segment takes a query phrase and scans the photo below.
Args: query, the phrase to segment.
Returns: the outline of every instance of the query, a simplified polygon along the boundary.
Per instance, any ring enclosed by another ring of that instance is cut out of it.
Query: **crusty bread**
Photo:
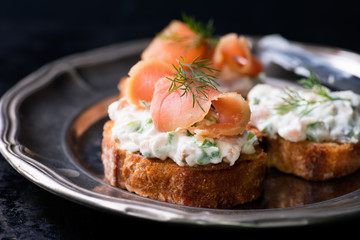
[[[104,128],[102,144],[102,158],[104,169],[105,177],[111,185],[130,191],[142,196],[167,202],[190,206],[212,208],[230,208],[240,204],[254,200],[260,196],[262,192],[262,185],[266,170],[267,156],[259,147],[255,154],[248,155],[242,154],[239,160],[232,167],[227,163],[213,164],[193,167],[185,166],[180,166],[170,159],[164,160],[146,158],[139,154],[135,153],[131,153],[121,149],[120,143],[111,138],[111,130],[114,122],[110,120],[105,124]]]
[[[355,144],[351,143],[340,143],[332,142],[320,143],[308,141],[292,142],[278,136],[275,139],[268,137],[251,126],[247,129],[254,131],[257,136],[261,139],[263,139],[264,148],[268,156],[268,167],[275,167],[283,172],[293,174],[308,180],[317,181],[321,181],[335,178],[339,178],[354,172],[360,168],[360,143]]]

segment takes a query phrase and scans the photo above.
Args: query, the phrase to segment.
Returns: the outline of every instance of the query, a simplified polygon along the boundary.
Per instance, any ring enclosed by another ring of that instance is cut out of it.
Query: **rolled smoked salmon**
[[[217,123],[211,124],[212,125],[201,124],[192,130],[199,136],[211,138],[217,138],[221,136],[232,136],[242,134],[246,128],[247,125],[250,120],[251,112],[248,104],[246,100],[239,94],[232,92],[228,93],[223,93],[217,96],[217,98],[212,100],[212,105],[213,105],[218,116]]]
[[[195,131],[199,136],[215,138],[221,136],[230,136],[242,134],[245,129],[247,124],[250,119],[250,109],[248,104],[238,93],[223,93],[215,90],[209,87],[207,90],[207,99],[198,99],[203,109],[201,109],[198,105],[194,105],[192,97],[190,94],[183,95],[183,90],[179,89],[170,93],[169,89],[171,81],[166,78],[162,78],[156,83],[152,101],[150,107],[150,109],[154,125],[160,131],[173,131],[179,128],[188,128]],[[209,113],[211,105],[213,105],[218,116],[217,122],[209,126],[204,124],[194,127],[191,126],[202,120]]]
[[[220,38],[218,43],[215,48],[213,57],[212,58],[214,67],[219,69],[228,68],[233,71],[241,75],[251,76],[255,76],[263,71],[263,66],[261,62],[252,54],[246,38],[242,36],[238,37],[236,33],[230,33]]]
[[[185,63],[190,63],[194,59],[199,56],[202,58],[208,58],[209,56],[210,47],[207,43],[205,38],[196,33],[187,26],[183,21],[173,20],[162,32],[155,37],[146,49],[142,52],[141,58],[144,60],[155,57],[165,62],[173,65],[178,66],[177,58],[179,61],[181,57],[185,58]]]
[[[171,82],[168,78],[161,78],[156,84],[150,109],[154,124],[159,131],[172,131],[179,127],[182,128],[187,128],[197,122],[201,121],[209,111],[211,106],[211,100],[222,93],[213,89],[214,88],[207,87],[207,100],[199,98],[198,101],[202,108],[202,110],[197,104],[193,105],[193,99],[190,93],[188,93],[182,96],[183,92],[180,88],[172,92],[168,92]]]
[[[166,63],[155,58],[148,58],[150,59],[140,61],[131,68],[129,72],[129,77],[122,80],[125,83],[120,83],[121,90],[125,92],[125,95],[130,103],[135,105],[139,107],[143,107],[140,101],[144,101],[150,103],[152,99],[155,84],[157,80],[163,77],[171,75],[174,73],[174,68],[170,65]]]

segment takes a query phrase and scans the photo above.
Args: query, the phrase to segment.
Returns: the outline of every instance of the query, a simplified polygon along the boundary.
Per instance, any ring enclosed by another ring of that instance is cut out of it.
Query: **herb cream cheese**
[[[289,141],[296,142],[304,140],[308,140],[316,142],[329,142],[352,143],[357,143],[360,138],[360,96],[351,91],[332,91],[322,86],[319,91],[315,91],[304,89],[295,89],[291,88],[281,89],[264,84],[259,84],[249,92],[248,97],[250,108],[252,113],[250,123],[261,131],[269,134],[269,136],[274,138],[278,135]]]
[[[253,132],[247,131],[240,135],[229,137],[221,137],[217,139],[206,138],[204,139],[198,139],[196,135],[185,129],[179,129],[169,132],[161,132],[156,129],[153,124],[149,109],[140,109],[132,105],[127,105],[119,107],[119,102],[117,101],[109,105],[108,112],[110,119],[114,121],[114,126],[112,130],[112,137],[121,143],[121,148],[131,152],[138,152],[148,158],[156,158],[164,160],[169,158],[176,162],[180,166],[188,165],[189,166],[220,163],[222,161],[227,162],[232,166],[242,153],[247,154],[255,153],[254,147],[257,143],[257,138]]]

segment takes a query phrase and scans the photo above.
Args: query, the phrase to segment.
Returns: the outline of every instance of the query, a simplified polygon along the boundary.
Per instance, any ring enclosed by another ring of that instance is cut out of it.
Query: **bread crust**
[[[290,173],[311,181],[322,181],[334,178],[339,178],[345,176],[354,172],[360,168],[360,143],[340,143],[332,142],[320,143],[308,141],[292,142],[288,141],[278,135],[277,138],[266,137],[265,141],[268,157],[268,167],[275,167],[281,171],[286,173]]]
[[[126,150],[121,149],[120,144],[111,137],[111,130],[114,122],[110,120],[104,126],[102,145],[102,158],[104,169],[105,177],[111,185],[130,191],[142,196],[171,203],[180,204],[189,206],[211,208],[231,208],[237,205],[257,199],[262,193],[262,186],[266,171],[266,165],[267,159],[266,154],[259,147],[255,154],[247,155],[243,154],[235,164],[231,167],[228,163],[212,164],[192,167],[186,166],[180,166],[170,159],[164,160],[152,158],[146,158],[139,154],[127,152]]]

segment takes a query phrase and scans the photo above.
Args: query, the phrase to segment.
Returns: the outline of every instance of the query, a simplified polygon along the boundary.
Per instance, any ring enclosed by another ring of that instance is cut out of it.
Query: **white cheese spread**
[[[289,141],[296,142],[304,140],[308,140],[318,142],[338,142],[343,143],[347,142],[352,143],[357,143],[360,138],[360,96],[351,91],[331,91],[323,86],[323,89],[330,98],[327,98],[310,90],[300,89],[280,89],[264,84],[259,84],[252,89],[248,95],[249,104],[252,112],[250,124],[258,128],[260,131],[268,133],[270,137],[276,137],[278,135]]]
[[[118,100],[109,106],[108,111],[110,119],[114,121],[114,126],[112,130],[112,138],[120,142],[122,148],[130,152],[139,152],[144,156],[150,158],[156,158],[164,160],[169,158],[176,162],[180,166],[188,165],[189,166],[220,163],[222,161],[227,162],[232,166],[242,153],[247,154],[255,153],[254,147],[257,143],[256,135],[251,132],[246,131],[241,135],[230,137],[221,137],[217,139],[197,139],[196,136],[185,129],[180,129],[170,132],[161,132],[156,129],[152,121],[149,109],[139,109],[132,105],[126,105],[119,107]]]

